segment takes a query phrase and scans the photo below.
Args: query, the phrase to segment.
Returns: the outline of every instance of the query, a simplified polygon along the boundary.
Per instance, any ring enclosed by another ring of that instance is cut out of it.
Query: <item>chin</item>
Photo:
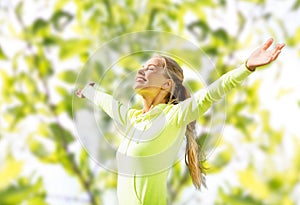
[[[131,87],[135,90],[138,90],[142,88],[140,88],[141,86],[134,84],[136,85],[134,85]]]
[[[132,88],[135,90],[139,90],[145,88],[145,85],[144,85],[140,83],[136,82],[133,86]]]

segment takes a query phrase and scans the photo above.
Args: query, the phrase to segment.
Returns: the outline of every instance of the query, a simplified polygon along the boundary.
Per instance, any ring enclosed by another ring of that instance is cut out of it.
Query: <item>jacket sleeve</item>
[[[177,118],[178,122],[187,124],[197,119],[201,116],[210,108],[213,103],[222,99],[224,95],[228,93],[232,89],[242,83],[244,79],[252,73],[244,65],[231,71],[223,75],[217,80],[209,86],[198,91],[195,95],[188,99],[178,104],[177,113],[178,114]]]
[[[124,105],[120,102],[114,99],[113,96],[101,91],[95,86],[88,85],[82,90],[82,94],[90,101],[96,106],[101,108],[106,113],[114,120],[121,125],[125,126],[127,123],[127,119],[128,107]]]

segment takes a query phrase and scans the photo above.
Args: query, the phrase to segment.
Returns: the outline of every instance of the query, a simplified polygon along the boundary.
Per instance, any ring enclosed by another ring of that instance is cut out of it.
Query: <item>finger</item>
[[[273,56],[273,60],[277,59],[278,55],[280,54],[283,47],[285,47],[285,44],[277,44],[275,51],[273,54],[274,58]]]
[[[284,46],[285,48],[285,44],[283,42],[282,44],[278,44],[277,46],[280,51]]]
[[[272,56],[276,55],[278,51],[282,51],[280,50],[286,45],[284,44],[277,44],[275,48],[274,49],[270,51]]]
[[[278,51],[274,54],[273,55],[271,59],[271,61],[272,61],[276,60],[281,52],[281,50],[276,50]]]
[[[274,40],[272,39],[274,38],[271,38],[267,40],[262,47],[263,50],[267,50],[272,44]]]
[[[286,45],[284,44],[277,44],[275,48],[276,52],[278,50],[280,50]]]

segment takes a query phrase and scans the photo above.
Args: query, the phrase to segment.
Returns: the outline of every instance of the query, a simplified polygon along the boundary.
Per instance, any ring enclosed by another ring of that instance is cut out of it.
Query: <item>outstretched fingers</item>
[[[274,38],[271,38],[267,40],[262,47],[263,50],[267,50],[272,44],[274,40],[272,39]]]
[[[286,44],[277,44],[275,48],[271,49],[269,49],[271,45],[272,45],[274,41],[273,38],[270,38],[259,48],[254,51],[249,57],[247,61],[247,68],[251,69],[249,70],[255,70],[251,68],[254,68],[268,64],[277,59],[280,54],[282,49],[285,45]]]
[[[279,55],[281,52],[281,50],[279,50],[274,54],[273,55],[271,58],[271,62],[272,61],[276,60]]]
[[[273,52],[271,59],[272,61],[276,60],[279,55],[280,54],[282,49],[285,45],[286,44],[277,44],[277,45]]]
[[[277,49],[281,50],[284,46],[285,48],[285,44],[283,42],[282,44],[278,44],[277,47]]]

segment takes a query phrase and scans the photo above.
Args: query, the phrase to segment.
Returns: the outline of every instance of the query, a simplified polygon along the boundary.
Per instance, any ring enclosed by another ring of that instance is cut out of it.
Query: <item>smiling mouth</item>
[[[137,78],[134,80],[139,81],[145,82],[147,80],[145,78],[141,77],[135,77]]]

